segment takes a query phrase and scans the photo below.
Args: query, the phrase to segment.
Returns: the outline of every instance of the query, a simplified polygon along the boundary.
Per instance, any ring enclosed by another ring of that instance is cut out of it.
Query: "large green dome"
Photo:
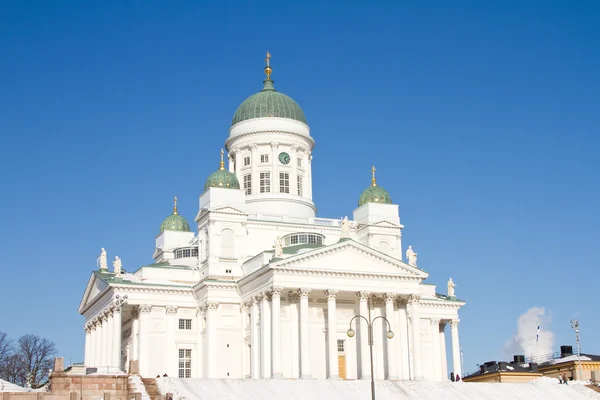
[[[178,231],[189,232],[190,228],[188,222],[179,214],[175,210],[175,212],[167,217],[162,223],[160,227],[160,232],[169,231]]]
[[[234,115],[232,121],[232,126],[240,122],[251,119],[267,117],[284,118],[296,120],[301,122],[307,125],[307,121],[303,111],[295,101],[286,95],[278,92],[274,89],[273,82],[269,77],[263,83],[264,85],[262,91],[255,94],[249,97],[239,106]]]

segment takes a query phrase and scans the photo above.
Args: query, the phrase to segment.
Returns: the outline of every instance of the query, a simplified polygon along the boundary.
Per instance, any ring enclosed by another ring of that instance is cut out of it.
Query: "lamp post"
[[[571,328],[574,329],[576,336],[577,353],[578,357],[578,367],[579,373],[578,380],[582,380],[582,373],[581,362],[580,355],[581,357],[580,347],[579,324],[578,320],[571,320]]]
[[[350,321],[350,327],[347,332],[347,336],[351,338],[355,336],[355,332],[352,328],[352,321],[357,318],[363,318],[367,322],[368,332],[368,340],[370,351],[370,358],[371,380],[371,390],[372,400],[375,400],[374,373],[373,372],[373,323],[379,318],[384,320],[387,322],[388,326],[387,338],[391,340],[394,336],[394,334],[391,330],[391,325],[387,319],[382,316],[378,316],[374,318],[370,321],[365,317],[359,314],[353,317]],[[369,310],[369,319],[370,317],[370,308]]]

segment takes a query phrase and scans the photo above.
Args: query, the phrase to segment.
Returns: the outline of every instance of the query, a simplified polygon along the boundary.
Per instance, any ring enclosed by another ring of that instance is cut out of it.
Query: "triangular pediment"
[[[274,267],[278,266],[298,269],[354,273],[359,274],[366,274],[408,276],[421,279],[426,279],[428,274],[399,260],[352,240],[346,241],[287,258],[270,264]]]
[[[79,310],[80,314],[87,306],[89,304],[93,302],[95,298],[102,294],[109,285],[103,280],[94,273],[93,273],[88,282],[84,295],[80,304]]]
[[[396,224],[392,222],[386,220],[382,220],[369,225],[371,226],[387,228],[392,228],[397,229],[401,227],[401,225]]]
[[[209,210],[212,212],[216,212],[232,214],[246,215],[247,213],[234,207],[230,206],[226,206],[222,207],[216,208]]]

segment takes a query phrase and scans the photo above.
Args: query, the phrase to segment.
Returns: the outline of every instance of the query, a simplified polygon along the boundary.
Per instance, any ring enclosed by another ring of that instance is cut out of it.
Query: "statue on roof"
[[[340,237],[343,238],[349,238],[350,236],[350,230],[349,221],[347,216],[346,216],[341,219],[340,227],[341,225],[341,233]]]
[[[417,266],[417,253],[413,251],[412,247],[410,244],[406,252],[406,254],[407,260],[409,265],[415,267]]]
[[[103,247],[101,250],[101,255],[98,257],[97,262],[97,267],[98,265],[100,271],[105,271],[108,269],[107,264],[107,258],[106,251]]]
[[[281,257],[283,254],[283,249],[284,245],[283,240],[282,238],[278,236],[275,241],[274,244],[275,252],[274,257]]]
[[[117,256],[115,256],[115,260],[113,261],[113,265],[115,277],[119,277],[121,276],[122,268],[122,264],[121,259]]]
[[[457,286],[452,280],[452,278],[450,278],[447,284],[448,292],[448,297],[455,297],[455,292],[454,288]]]

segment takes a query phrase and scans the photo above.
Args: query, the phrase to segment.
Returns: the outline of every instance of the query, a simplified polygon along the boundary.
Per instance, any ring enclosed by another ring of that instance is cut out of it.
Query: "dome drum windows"
[[[280,193],[290,193],[290,182],[289,173],[282,172],[281,171],[279,175],[280,177],[280,186],[279,184],[280,189]]]
[[[245,194],[246,195],[251,195],[252,193],[252,185],[251,174],[247,174],[243,176],[243,186]]]
[[[260,193],[270,193],[270,172],[260,172],[260,183],[259,181],[260,189]]]
[[[175,256],[174,254],[175,259],[185,258],[194,257],[198,258],[198,248],[196,247],[188,247],[190,248],[186,248],[176,249],[175,252]]]

